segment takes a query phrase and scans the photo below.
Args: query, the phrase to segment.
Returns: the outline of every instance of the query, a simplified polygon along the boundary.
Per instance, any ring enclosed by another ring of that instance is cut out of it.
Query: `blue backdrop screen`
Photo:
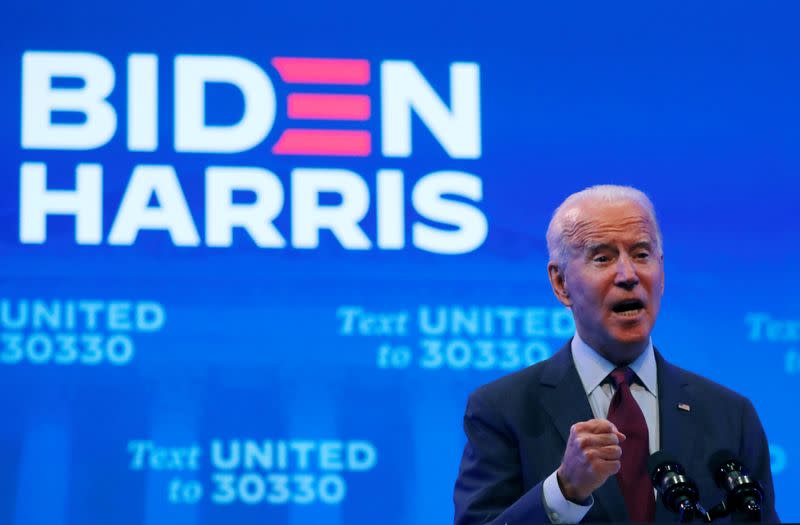
[[[556,302],[547,282],[544,232],[553,209],[571,192],[599,183],[631,184],[644,190],[656,204],[665,239],[666,290],[653,340],[668,359],[736,390],[753,400],[768,434],[779,512],[784,520],[800,521],[789,496],[799,490],[796,396],[800,374],[798,213],[800,50],[794,5],[737,3],[519,6],[513,11],[494,4],[265,2],[124,3],[31,1],[10,3],[0,21],[0,178],[0,522],[14,524],[286,523],[291,524],[446,523],[452,520],[452,490],[464,441],[461,424],[467,393],[483,383],[551,356],[574,332],[571,315]]]

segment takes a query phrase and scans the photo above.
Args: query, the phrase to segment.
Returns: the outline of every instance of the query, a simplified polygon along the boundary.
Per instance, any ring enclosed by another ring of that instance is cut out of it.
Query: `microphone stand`
[[[706,518],[709,514],[699,502],[694,503],[687,499],[683,499],[678,505],[678,515],[680,523],[690,523],[697,517],[702,517],[704,521],[710,524],[711,520]]]
[[[717,505],[708,511],[703,513],[703,519],[706,523],[710,523],[715,520],[723,518],[735,512],[728,503],[727,499],[722,501]],[[760,522],[762,518],[762,508],[756,503],[751,501],[747,501],[745,511],[739,513],[746,517],[745,521],[752,522]]]

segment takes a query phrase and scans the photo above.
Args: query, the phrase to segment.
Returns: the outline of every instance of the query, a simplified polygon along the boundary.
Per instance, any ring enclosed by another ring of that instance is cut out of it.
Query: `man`
[[[779,521],[774,509],[774,496],[766,437],[754,408],[746,398],[708,380],[667,363],[654,348],[649,337],[657,317],[665,282],[661,236],[652,204],[640,190],[620,186],[595,186],[569,196],[554,213],[547,234],[549,254],[548,275],[556,298],[572,311],[576,328],[575,338],[549,359],[486,385],[471,393],[463,422],[467,440],[454,493],[455,525],[561,523],[616,521],[675,521],[675,517],[657,500],[645,466],[650,454],[661,449],[679,460],[698,484],[703,505],[711,508],[723,498],[706,466],[711,455],[722,448],[735,452],[765,488],[764,521]]]

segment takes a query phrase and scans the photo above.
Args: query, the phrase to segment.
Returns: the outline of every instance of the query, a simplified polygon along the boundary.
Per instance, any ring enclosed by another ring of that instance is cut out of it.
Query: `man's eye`
[[[600,256],[595,256],[593,259],[594,262],[600,263],[604,263],[609,261],[609,259],[607,256],[603,255],[598,255]]]
[[[641,259],[646,259],[650,256],[649,252],[641,252],[637,254],[636,253],[636,258]]]

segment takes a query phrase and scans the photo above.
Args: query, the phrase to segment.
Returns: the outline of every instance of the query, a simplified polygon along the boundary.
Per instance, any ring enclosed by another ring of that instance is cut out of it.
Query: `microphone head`
[[[736,470],[740,470],[742,463],[732,451],[725,449],[723,449],[713,453],[708,462],[708,468],[715,473],[729,464],[734,464],[740,467]]]
[[[651,477],[651,478],[655,475],[658,468],[665,465],[679,465],[676,459],[668,453],[661,451],[657,451],[648,458],[647,465],[647,470]]]
[[[674,457],[667,453],[658,450],[648,458],[647,467],[652,482],[659,494],[666,508],[675,513],[683,512],[688,508],[694,509],[699,500],[699,491],[694,481],[686,475],[683,467]]]
[[[744,468],[741,462],[731,450],[724,449],[716,452],[711,456],[708,462],[708,468],[717,486],[722,488],[728,475],[733,472],[739,472],[743,473]]]

